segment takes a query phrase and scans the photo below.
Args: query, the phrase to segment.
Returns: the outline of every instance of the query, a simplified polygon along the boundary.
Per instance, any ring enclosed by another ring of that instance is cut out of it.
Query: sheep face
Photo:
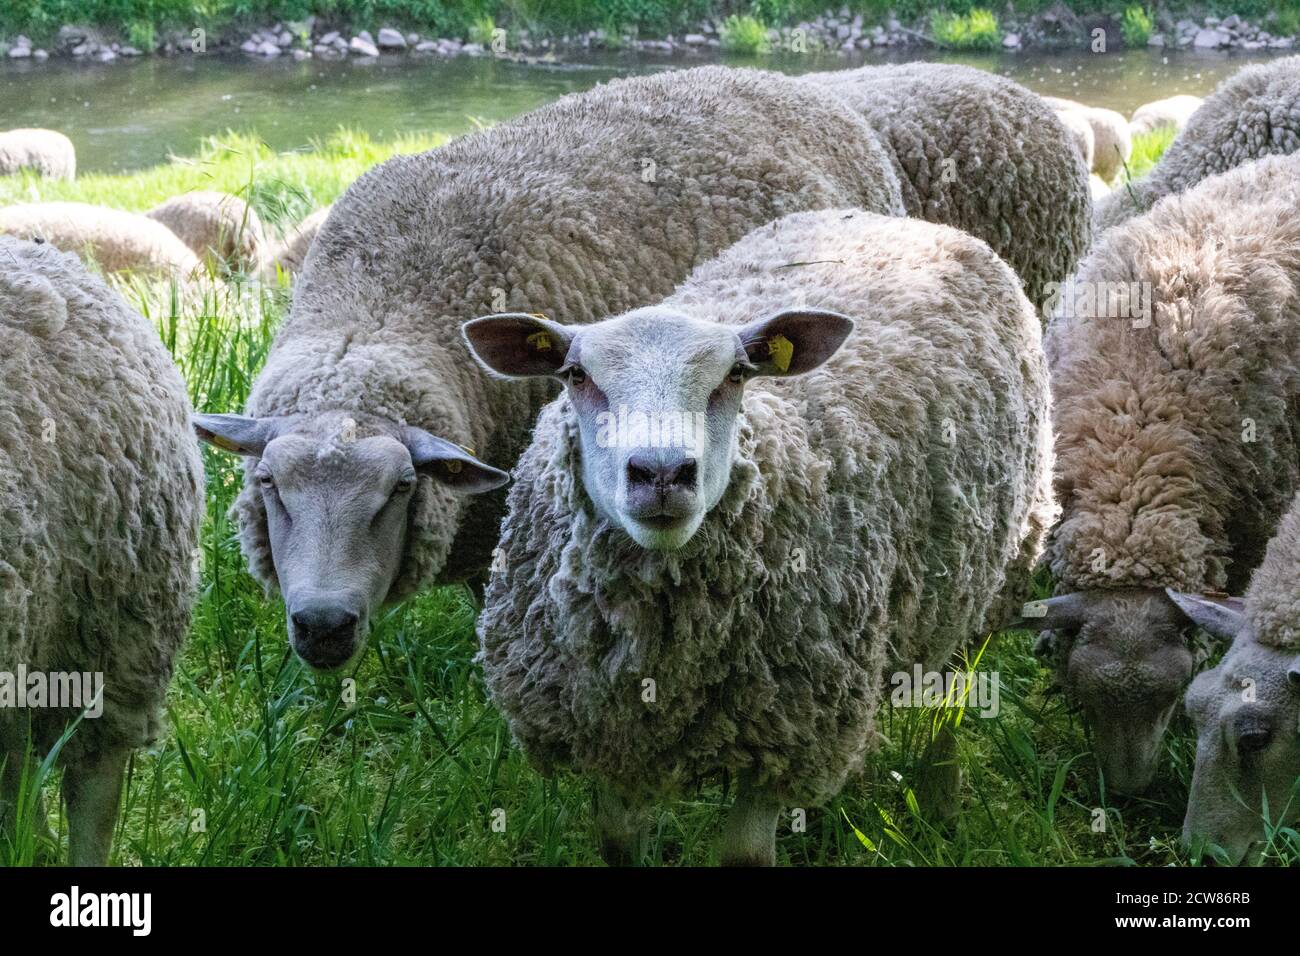
[[[1131,794],[1143,791],[1154,779],[1164,735],[1181,693],[1191,677],[1194,663],[1187,636],[1193,623],[1176,603],[1160,589],[1128,589],[1074,593],[1030,605],[1047,616],[1023,618],[1019,625],[1042,631],[1034,651],[1050,660],[1068,697],[1083,708],[1091,734],[1093,749],[1109,790]]]
[[[234,415],[196,415],[195,428],[200,437],[218,447],[256,460],[251,469],[263,499],[273,562],[285,602],[290,643],[306,663],[319,670],[337,670],[354,660],[364,649],[372,612],[385,601],[401,570],[414,494],[421,475],[471,494],[501,486],[509,476],[476,460],[462,449],[421,429],[363,422],[341,411],[308,418],[252,418]]]
[[[737,421],[746,381],[754,377],[796,375],[819,366],[836,351],[853,326],[850,320],[836,313],[807,310],[789,311],[742,326],[719,324],[662,307],[637,310],[596,324],[575,328],[520,314],[485,317],[466,324],[465,335],[473,353],[489,370],[512,376],[547,375],[561,379],[578,420],[582,484],[597,512],[644,548],[669,552],[686,544],[723,495],[730,480]]]
[[[1199,675],[1186,692],[1186,709],[1198,732],[1197,755],[1182,840],[1191,847],[1212,844],[1222,848],[1234,865],[1259,854],[1253,844],[1264,838],[1265,807],[1272,826],[1300,821],[1300,796],[1295,789],[1300,776],[1300,657],[1294,649],[1282,649],[1260,644],[1240,614],[1231,612],[1213,630],[1214,635],[1235,641],[1218,666]]]

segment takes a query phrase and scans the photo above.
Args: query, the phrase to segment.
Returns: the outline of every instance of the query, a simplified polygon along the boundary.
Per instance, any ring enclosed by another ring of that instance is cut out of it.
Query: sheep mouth
[[[673,531],[685,526],[691,520],[691,516],[681,516],[661,513],[652,515],[633,516],[633,520],[639,524],[651,530],[658,531]]]

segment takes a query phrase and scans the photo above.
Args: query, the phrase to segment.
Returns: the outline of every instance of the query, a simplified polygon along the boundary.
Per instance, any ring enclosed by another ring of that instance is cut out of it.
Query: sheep
[[[69,180],[75,179],[76,163],[75,148],[68,137],[56,131],[44,129],[15,129],[0,133],[0,175],[11,175],[30,168],[46,178]]]
[[[581,322],[661,298],[696,265],[761,224],[794,210],[855,205],[902,216],[901,190],[883,148],[862,116],[800,81],[759,71],[706,67],[612,82],[426,153],[394,158],[361,177],[334,206],[311,248],[287,319],[252,390],[246,414],[209,424],[213,435],[247,457],[245,486],[234,505],[244,552],[254,575],[286,597],[289,640],[308,664],[326,666],[311,628],[300,632],[293,619],[300,601],[328,601],[348,629],[334,643],[361,653],[373,609],[438,581],[482,582],[504,502],[504,493],[471,501],[425,480],[403,505],[410,539],[374,538],[359,511],[326,542],[311,531],[327,505],[377,494],[387,476],[340,448],[340,469],[324,473],[308,464],[319,440],[330,432],[322,417],[343,414],[359,422],[358,436],[391,433],[402,425],[432,428],[488,461],[514,463],[537,413],[553,393],[545,382],[523,386],[488,378],[469,357],[458,330],[460,320],[510,307]],[[292,527],[268,523],[268,482],[281,470],[298,476]],[[389,454],[400,459],[404,449],[388,441]]]
[[[1300,485],[1300,438],[1294,418],[1300,382],[1300,157],[1272,157],[1207,180],[1191,191],[1163,199],[1151,212],[1105,233],[1059,298],[1046,343],[1053,376],[1058,462],[1057,492],[1065,514],[1049,540],[1047,562],[1058,583],[1058,596],[1036,607],[1028,626],[1044,632],[1037,649],[1053,664],[1068,695],[1083,706],[1108,790],[1140,792],[1154,777],[1163,734],[1195,663],[1185,635],[1191,625],[1163,589],[1239,591],[1260,559],[1274,526]]]
[[[1046,284],[1061,282],[1073,271],[1089,244],[1091,208],[1087,167],[1061,145],[1069,136],[1038,96],[1008,79],[970,67],[948,64],[910,63],[806,75],[805,79],[830,89],[863,114],[890,148],[909,216],[960,228],[986,241],[1020,276],[1031,300],[1041,305]]]
[[[313,212],[293,228],[288,236],[267,259],[264,267],[266,278],[274,278],[277,269],[295,275],[301,272],[314,239],[330,212],[332,206],[327,206]]]
[[[12,829],[18,786],[30,746],[38,762],[84,708],[85,715],[59,753],[68,810],[70,863],[101,866],[107,861],[125,762],[132,750],[153,740],[174,660],[187,629],[193,595],[204,482],[199,447],[191,432],[187,389],[151,324],[73,257],[48,246],[0,237],[0,452],[0,692],[0,759],[6,766],[0,785],[0,815]],[[52,690],[59,674],[84,675],[79,695],[43,709],[19,709],[23,674],[42,674]],[[37,808],[36,825],[45,830],[44,814]]]
[[[1092,125],[1084,117],[1080,112],[1073,110],[1057,110],[1056,115],[1061,124],[1066,128],[1071,140],[1079,152],[1086,168],[1090,171],[1090,175],[1095,177],[1096,173],[1092,172],[1094,163],[1095,151],[1095,136]]]
[[[1108,183],[1116,178],[1130,158],[1132,151],[1132,136],[1127,119],[1114,110],[1089,106],[1071,100],[1053,97],[1042,97],[1058,115],[1071,114],[1087,123],[1093,132],[1094,148],[1090,169]]]
[[[148,217],[164,225],[180,238],[201,260],[209,260],[226,268],[256,275],[263,267],[268,254],[266,236],[260,219],[252,207],[239,197],[219,192],[199,190],[172,197],[144,214]]]
[[[47,242],[61,250],[73,253],[109,272],[127,270],[187,277],[198,271],[200,263],[188,246],[165,226],[145,216],[120,210],[73,202],[48,202],[0,207],[0,234]]]
[[[564,393],[544,410],[518,467],[478,627],[487,691],[530,761],[546,774],[564,766],[597,780],[597,825],[606,861],[631,863],[638,855],[643,807],[726,771],[741,783],[724,837],[723,863],[771,864],[779,807],[823,802],[837,792],[875,740],[875,713],[889,670],[943,667],[958,644],[998,618],[1007,599],[1020,600],[1052,516],[1048,380],[1037,316],[1012,271],[984,242],[950,227],[850,210],[795,213],[754,231],[696,272],[668,299],[589,326],[570,326],[523,314],[484,317],[463,327],[476,358],[496,374],[561,379]]]
[[[1134,137],[1147,134],[1162,128],[1170,128],[1177,132],[1183,129],[1190,118],[1203,103],[1203,97],[1181,94],[1142,105],[1135,110],[1129,121],[1130,134]]]
[[[1186,709],[1198,730],[1197,757],[1183,829],[1183,842],[1192,847],[1207,841],[1223,848],[1232,864],[1245,860],[1254,842],[1265,838],[1265,813],[1272,828],[1300,823],[1300,804],[1293,789],[1300,774],[1300,496],[1296,497],[1253,577],[1243,604],[1170,591],[1171,595],[1204,630],[1232,644],[1219,665],[1198,675],[1186,693]]]
[[[1093,228],[1097,234],[1151,208],[1160,198],[1189,189],[1206,178],[1268,155],[1288,154],[1300,147],[1300,55],[1244,68],[1219,85],[1192,116],[1154,168],[1147,175],[1119,189],[1094,209]]]

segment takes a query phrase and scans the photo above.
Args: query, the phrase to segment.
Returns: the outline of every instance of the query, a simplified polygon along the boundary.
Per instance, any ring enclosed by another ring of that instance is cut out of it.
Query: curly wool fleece
[[[1300,148],[1300,55],[1244,68],[1220,85],[1191,116],[1187,123],[1149,175],[1117,190],[1097,204],[1092,221],[1097,234],[1149,209],[1161,198],[1189,189],[1206,178],[1268,155],[1290,154]]]
[[[536,312],[566,322],[589,322],[663,297],[696,266],[759,225],[791,211],[849,205],[902,215],[899,185],[882,147],[861,116],[796,80],[757,71],[708,67],[609,83],[430,152],[392,159],[360,178],[334,206],[310,250],[289,317],[249,398],[250,415],[312,414],[335,409],[422,427],[470,449],[488,463],[512,464],[525,446],[536,413],[555,391],[544,382],[524,384],[488,379],[470,355],[459,333],[460,322],[494,311]],[[457,496],[424,477],[417,492],[408,551],[392,597],[487,568],[505,495]],[[276,579],[265,529],[265,515],[250,459],[236,508],[243,548],[254,573],[270,587]]]
[[[1049,544],[1050,567],[1064,589],[1151,587],[1240,591],[1300,484],[1300,425],[1295,414],[1300,400],[1300,156],[1267,158],[1207,180],[1186,193],[1167,197],[1148,213],[1106,233],[1079,269],[1072,295],[1075,302],[1113,282],[1149,291],[1150,325],[1128,318],[1096,318],[1085,309],[1059,311],[1048,332],[1047,347],[1053,369],[1058,463],[1057,493],[1066,511]]]
[[[185,386],[153,327],[72,256],[45,246],[0,236],[0,542],[0,671],[98,671],[105,674],[103,715],[83,722],[61,753],[64,760],[152,740],[175,654],[186,634],[195,580],[195,552],[203,506],[203,474]],[[63,730],[68,711],[0,709],[0,745],[12,745],[11,731],[24,735],[31,716],[36,746],[49,749]]]
[[[1281,522],[1276,534],[1267,546],[1265,558],[1252,578],[1245,600],[1247,619],[1256,640],[1261,644],[1300,651],[1300,494]]]
[[[721,771],[753,770],[757,785],[792,803],[819,802],[834,794],[871,745],[886,668],[918,662],[935,669],[996,613],[999,594],[1019,600],[1051,518],[1049,398],[1038,320],[1011,270],[980,241],[948,227],[845,210],[792,215],[756,231],[697,272],[663,305],[726,324],[741,324],[791,305],[836,310],[855,318],[856,331],[825,367],[792,380],[758,379],[746,385],[729,487],[694,537],[679,552],[648,552],[597,515],[582,485],[575,413],[564,395],[546,408],[517,470],[500,544],[500,571],[491,578],[479,627],[488,691],[530,759],[546,772],[561,764],[599,777],[633,800],[665,796]],[[643,699],[646,679],[654,680],[655,700]]]
[[[986,241],[1021,277],[1026,294],[1037,306],[1049,295],[1048,285],[1066,280],[1088,248],[1092,210],[1087,166],[1069,145],[1070,134],[1042,98],[1008,79],[971,67],[945,64],[913,63],[810,74],[804,78],[830,89],[865,116],[887,147],[901,183],[908,215],[959,228]]]

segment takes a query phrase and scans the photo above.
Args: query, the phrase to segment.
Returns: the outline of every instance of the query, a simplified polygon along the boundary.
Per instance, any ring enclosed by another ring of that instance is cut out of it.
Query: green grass
[[[996,50],[1000,47],[1002,36],[995,14],[987,10],[976,8],[964,14],[948,12],[936,12],[931,16],[930,25],[935,41],[941,46],[958,50]]]
[[[462,588],[434,589],[386,613],[377,621],[367,655],[346,678],[355,681],[355,704],[346,699],[344,678],[312,676],[287,648],[281,602],[267,599],[247,573],[226,513],[243,477],[234,457],[206,448],[207,508],[202,538],[202,582],[191,633],[169,692],[164,733],[155,748],[132,758],[114,852],[115,863],[157,865],[474,865],[501,864],[592,865],[598,863],[586,784],[568,774],[547,781],[527,766],[486,697],[475,654],[474,606]],[[914,791],[932,711],[883,708],[884,749],[829,807],[808,809],[806,831],[796,832],[784,816],[778,846],[779,862],[804,865],[1079,865],[1117,862],[1156,865],[1188,862],[1176,843],[1194,756],[1194,737],[1182,716],[1175,721],[1157,788],[1144,799],[1120,803],[1103,797],[1083,729],[1030,652],[1031,636],[1013,633],[990,648],[978,666],[1001,674],[1001,713],[987,720],[966,712],[958,733],[965,807],[955,823],[945,826],[927,817]],[[184,375],[196,409],[218,412],[241,408],[287,308],[288,288],[216,283],[183,294],[166,282],[113,279],[114,285],[153,322]],[[309,152],[276,156],[252,140],[226,137],[195,158],[127,176],[89,176],[75,184],[41,184],[57,196],[145,208],[179,187],[248,188],[264,215],[286,202],[327,203],[363,169],[396,151],[442,140],[441,136],[384,146],[342,131]],[[716,781],[663,808],[651,844],[655,863],[713,864],[727,795]],[[41,859],[42,848],[26,836],[15,846],[0,844],[0,865]],[[1281,833],[1270,853],[1271,862],[1300,862],[1300,850]],[[64,841],[67,828],[51,784],[45,791],[50,823]],[[505,832],[492,829],[495,811],[505,811]],[[11,194],[33,185],[3,184]],[[1099,813],[1106,831],[1092,829]]]
[[[770,44],[767,34],[767,27],[757,18],[747,15],[732,15],[723,22],[720,28],[720,40],[722,49],[728,52],[750,54],[766,53],[770,51]]]
[[[1116,188],[1122,188],[1122,183],[1140,178],[1153,168],[1175,138],[1177,132],[1171,127],[1162,127],[1150,132],[1138,135],[1133,137],[1131,154],[1126,167],[1126,175],[1120,177],[1120,185]]]
[[[1154,29],[1154,21],[1148,12],[1140,6],[1133,6],[1125,9],[1120,22],[1121,33],[1126,46],[1133,47],[1142,47],[1146,45]]]

